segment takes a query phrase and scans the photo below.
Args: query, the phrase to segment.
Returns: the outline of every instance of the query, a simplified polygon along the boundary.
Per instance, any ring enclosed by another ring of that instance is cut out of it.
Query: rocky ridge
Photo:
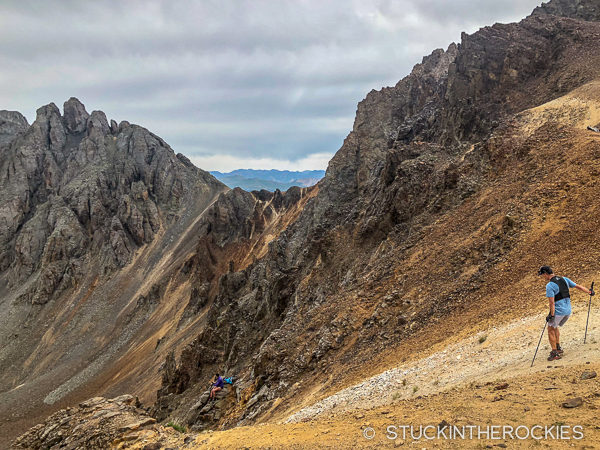
[[[486,201],[486,214],[462,228],[463,238],[478,242],[469,248],[450,248],[439,263],[429,266],[426,274],[410,261],[419,257],[428,229],[449,217],[469,199],[485,193],[501,182],[507,158],[524,159],[531,143],[513,144],[511,121],[520,112],[545,103],[597,78],[600,61],[593,51],[600,27],[588,14],[560,15],[562,2],[551,2],[553,14],[535,13],[518,23],[489,26],[471,35],[462,34],[461,44],[435,51],[394,87],[373,91],[359,104],[353,129],[330,163],[325,178],[318,184],[318,193],[304,208],[297,220],[273,241],[265,257],[243,271],[226,275],[215,298],[216,307],[208,311],[207,326],[191,345],[183,350],[178,368],[163,380],[156,407],[157,417],[184,421],[198,393],[196,386],[218,369],[239,375],[242,387],[253,392],[269,387],[260,401],[219,422],[222,427],[248,423],[275,414],[283,399],[298,398],[324,372],[334,380],[346,365],[359,364],[361,350],[373,355],[435,324],[437,316],[468,305],[477,311],[478,290],[516,246],[535,213],[509,201],[500,208]],[[464,274],[458,287],[449,279]],[[517,187],[524,179],[514,179]]]
[[[39,109],[31,127],[20,113],[2,111],[0,167],[0,244],[2,248],[0,267],[1,338],[0,357],[0,397],[7,408],[0,413],[0,422],[17,429],[21,420],[30,425],[33,416],[51,413],[59,406],[88,397],[84,392],[115,394],[134,390],[148,402],[160,378],[148,384],[139,373],[156,372],[164,357],[190,340],[192,331],[202,327],[203,313],[212,306],[211,293],[217,289],[222,275],[245,267],[264,254],[268,244],[313,194],[298,188],[280,192],[231,190],[172,150],[160,137],[135,124],[109,122],[101,111],[89,113],[78,99],[65,101],[63,115],[53,103]]]
[[[174,220],[177,211],[191,195],[206,196],[224,187],[208,174],[192,166],[181,157],[177,157],[164,141],[141,127],[124,122],[109,124],[103,112],[95,111],[90,115],[76,98],[72,98],[64,104],[64,118],[54,103],[38,109],[35,122],[25,130],[26,122],[19,121],[19,113],[12,113],[13,123],[21,126],[7,128],[17,140],[2,154],[0,182],[5,188],[2,193],[0,215],[4,226],[0,230],[0,244],[2,248],[1,271],[9,289],[26,284],[19,298],[23,301],[42,304],[64,289],[75,286],[85,270],[85,257],[92,252],[98,256],[100,274],[105,274],[125,266],[138,248],[151,242],[160,229]]]

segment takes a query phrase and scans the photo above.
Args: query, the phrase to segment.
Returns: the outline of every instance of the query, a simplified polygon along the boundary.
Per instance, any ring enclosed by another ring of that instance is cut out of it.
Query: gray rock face
[[[24,301],[43,304],[58,292],[74,286],[92,261],[99,266],[101,273],[106,274],[125,266],[139,247],[149,243],[160,229],[175,219],[177,212],[189,195],[222,189],[222,185],[206,173],[190,165],[183,164],[164,141],[141,127],[135,125],[121,126],[119,132],[115,123],[110,127],[104,112],[96,111],[89,115],[80,101],[72,97],[64,104],[64,117],[53,103],[38,109],[35,122],[29,128],[25,119],[18,113],[1,112],[0,134],[7,145],[0,155],[0,254],[0,271],[6,279],[8,288],[15,289],[21,286],[20,298]]]
[[[85,109],[85,106],[77,99],[72,97],[64,103],[64,120],[67,130],[71,133],[80,133],[86,129],[87,122],[89,115]]]
[[[29,125],[25,117],[20,112],[12,111],[0,110],[0,147],[10,144],[10,142],[29,127]]]

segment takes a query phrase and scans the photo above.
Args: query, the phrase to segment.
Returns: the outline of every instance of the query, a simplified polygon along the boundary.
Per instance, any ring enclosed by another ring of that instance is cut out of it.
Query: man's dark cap
[[[541,266],[538,272],[538,275],[547,274],[553,274],[553,272],[550,266]]]

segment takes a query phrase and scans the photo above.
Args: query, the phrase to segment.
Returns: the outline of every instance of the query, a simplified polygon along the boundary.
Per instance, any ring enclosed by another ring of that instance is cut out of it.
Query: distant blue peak
[[[292,186],[296,186],[307,187],[316,184],[325,174],[325,170],[318,170],[296,171],[269,169],[271,170],[242,169],[238,169],[227,173],[216,171],[209,172],[222,182],[232,188],[236,187],[240,187],[246,190],[255,190],[264,189],[272,191],[279,189],[283,191]]]

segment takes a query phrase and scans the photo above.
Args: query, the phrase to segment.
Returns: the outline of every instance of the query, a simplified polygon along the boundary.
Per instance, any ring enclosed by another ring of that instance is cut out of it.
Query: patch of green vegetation
[[[487,340],[487,335],[484,335],[479,338],[479,343],[481,344]]]
[[[416,393],[418,391],[418,387],[416,386],[414,386],[413,389],[413,393]]]
[[[399,392],[395,392],[392,397],[392,401],[393,399],[394,401],[398,399],[399,397],[400,399],[400,394]]]
[[[407,385],[407,380],[405,379],[402,380],[402,385],[405,386]]]
[[[166,425],[166,427],[171,427],[177,431],[181,433],[185,433],[186,432],[186,428],[185,427],[172,422],[168,422]]]

